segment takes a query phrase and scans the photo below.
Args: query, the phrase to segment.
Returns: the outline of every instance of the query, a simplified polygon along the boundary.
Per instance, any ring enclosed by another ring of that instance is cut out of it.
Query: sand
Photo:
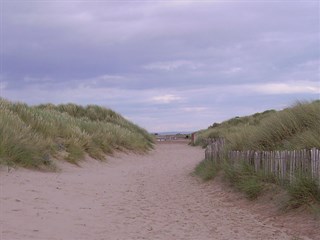
[[[312,239],[301,234],[297,235],[297,229],[290,229],[250,208],[249,204],[238,203],[238,195],[226,189],[225,185],[215,182],[203,183],[196,177],[190,174],[198,162],[203,159],[204,153],[203,149],[188,146],[184,143],[178,144],[159,143],[151,153],[144,155],[126,154],[122,153],[108,159],[106,163],[88,159],[81,163],[81,167],[59,162],[60,172],[43,172],[20,169],[7,172],[4,168],[0,172],[1,187],[0,198],[1,202],[0,217],[1,231],[0,240],[30,239],[53,240],[89,240],[119,239],[123,240],[144,239],[182,240],[231,239]]]

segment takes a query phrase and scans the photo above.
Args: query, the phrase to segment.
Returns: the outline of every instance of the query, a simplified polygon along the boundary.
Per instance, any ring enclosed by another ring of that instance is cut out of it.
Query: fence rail
[[[220,162],[226,157],[233,165],[240,161],[244,161],[253,166],[254,166],[255,171],[259,171],[267,175],[270,174],[274,175],[283,181],[287,181],[292,182],[295,174],[302,174],[306,175],[310,174],[312,178],[316,179],[320,182],[320,150],[315,148],[307,150],[279,151],[255,151],[251,150],[247,151],[224,151],[224,139],[220,139],[213,142],[208,145],[205,152],[205,158],[213,161]]]

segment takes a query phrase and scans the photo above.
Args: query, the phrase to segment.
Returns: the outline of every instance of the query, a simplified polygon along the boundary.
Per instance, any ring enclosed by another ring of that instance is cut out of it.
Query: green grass
[[[287,190],[290,198],[289,199],[286,204],[286,208],[292,209],[293,208],[297,208],[306,205],[311,207],[316,204],[320,204],[320,189],[319,182],[309,176],[300,175],[296,175],[296,176],[292,184],[288,185]]]
[[[222,168],[224,173],[225,178],[235,187],[242,192],[244,192],[247,197],[247,198],[252,200],[255,199],[262,193],[264,185],[262,179],[259,174],[256,173],[251,165],[243,161],[240,162],[236,164],[232,164],[227,161],[225,161]]]
[[[292,106],[281,111],[270,110],[249,116],[241,117],[236,117],[221,123],[215,123],[207,129],[198,132],[198,137],[197,144],[205,146],[208,138],[214,139],[221,138],[225,138],[225,151],[232,150],[237,150],[241,151],[250,150],[258,150],[270,151],[277,150],[310,149],[314,147],[320,148],[320,100],[310,102],[299,102]],[[275,175],[266,175],[262,172],[255,172],[251,165],[242,161],[235,163],[230,159],[226,159],[222,167],[222,172],[226,179],[237,189],[245,193],[249,199],[255,199],[264,191],[265,187],[274,184],[280,185],[287,191],[289,198],[286,204],[286,208],[295,208],[306,205],[309,206],[319,205],[320,201],[320,189],[319,183],[312,179],[305,173],[302,175],[297,175],[294,182],[290,185],[279,181]],[[211,165],[207,166],[204,163],[200,168],[202,172],[211,171],[216,167]],[[207,170],[201,168],[209,168]]]
[[[202,160],[196,167],[194,171],[194,174],[200,177],[202,180],[207,181],[213,179],[217,174],[220,168],[212,161],[210,160]]]
[[[307,149],[314,147],[320,148],[320,100],[310,102],[299,102],[289,108],[279,111],[269,110],[262,113],[257,113],[250,116],[240,117],[236,117],[221,123],[215,123],[207,129],[198,132],[198,137],[197,144],[203,145],[207,142],[203,139],[212,138],[218,138],[222,137],[226,139],[227,145],[226,147],[230,150],[264,150],[268,151],[272,150]]]
[[[227,160],[222,164],[218,164],[213,160],[203,160],[195,167],[194,174],[201,178],[204,182],[205,181],[211,180],[215,178],[218,172],[222,171],[224,177],[231,185],[235,187],[242,192],[244,192],[247,197],[252,200],[257,198],[261,194],[263,190],[264,184],[262,180],[259,175],[255,173],[251,166],[244,162],[242,162],[236,165],[230,164]]]
[[[50,152],[50,142],[41,135],[33,131],[31,127],[25,124],[17,115],[6,109],[1,106],[0,109],[0,153],[0,163],[8,165],[20,165],[26,167],[34,167],[40,165],[49,165],[48,156]]]
[[[65,152],[65,159],[72,163],[76,163],[83,158],[87,154],[94,158],[102,160],[105,159],[106,154],[110,154],[115,150],[129,150],[141,153],[147,151],[153,147],[153,137],[145,130],[125,119],[120,115],[113,111],[99,106],[91,105],[84,107],[73,104],[59,105],[48,104],[36,106],[31,106],[21,103],[13,103],[4,99],[0,99],[0,164],[17,165],[27,167],[39,167],[49,165],[52,163],[51,159],[56,156],[61,155],[60,152]]]
[[[207,181],[214,178],[220,170],[225,180],[238,190],[244,193],[248,199],[253,200],[257,198],[272,185],[276,184],[281,186],[288,194],[288,198],[282,205],[284,210],[298,208],[302,206],[307,206],[312,210],[317,209],[319,212],[320,198],[320,189],[319,182],[309,176],[297,174],[291,184],[281,185],[278,179],[272,175],[266,175],[261,172],[255,172],[254,168],[251,165],[244,161],[240,161],[236,163],[231,163],[230,160],[225,160],[221,166],[216,164],[213,160],[202,160],[196,167],[194,171],[195,174],[205,181]]]

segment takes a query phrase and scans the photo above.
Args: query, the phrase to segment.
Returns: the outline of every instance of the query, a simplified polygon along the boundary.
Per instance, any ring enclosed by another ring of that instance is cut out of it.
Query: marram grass
[[[46,104],[32,107],[22,103],[13,103],[4,99],[0,99],[0,164],[17,165],[28,167],[41,167],[50,165],[53,157],[62,155],[58,153],[63,152],[66,160],[75,164],[87,154],[94,158],[103,160],[107,154],[111,154],[115,149],[120,150],[131,150],[137,152],[144,152],[153,147],[153,137],[145,130],[125,119],[120,115],[113,111],[99,106],[91,105],[84,107],[73,104],[60,105]]]
[[[207,129],[198,132],[198,144],[206,144],[206,139],[224,138],[226,143],[226,150],[261,150],[268,151],[277,150],[310,149],[314,147],[320,148],[320,100],[310,102],[299,102],[291,107],[278,112],[271,110],[244,117],[236,117],[221,123],[215,123]],[[266,176],[260,173],[256,173],[251,166],[243,162],[236,164],[230,162],[227,158],[221,168],[223,174],[228,181],[239,190],[245,193],[249,199],[256,199],[263,191],[265,184],[279,184],[279,180],[274,176]],[[297,175],[292,183],[285,187],[289,195],[289,199],[286,204],[286,208],[294,208],[306,205],[320,204],[320,198],[319,183],[308,175]],[[214,176],[216,167],[212,161],[207,167],[203,162],[197,166],[205,176]]]
[[[315,147],[320,148],[320,100],[310,102],[299,102],[289,108],[279,111],[269,110],[262,113],[257,113],[253,115],[244,117],[236,117],[221,123],[216,123],[205,130],[199,131],[198,144],[205,144],[207,138],[217,138],[221,137],[226,138],[227,148],[231,150],[266,150],[264,151],[278,150],[309,149]]]
[[[194,174],[200,177],[203,181],[207,181],[213,179],[217,174],[220,169],[214,162],[214,161],[209,160],[205,159],[198,163],[196,167],[195,166]]]

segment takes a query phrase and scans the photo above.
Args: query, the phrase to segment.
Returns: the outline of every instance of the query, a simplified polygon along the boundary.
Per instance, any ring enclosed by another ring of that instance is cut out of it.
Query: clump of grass
[[[247,198],[252,200],[257,198],[261,193],[263,189],[263,186],[259,179],[255,177],[250,177],[242,179],[238,184],[237,183],[238,188],[246,194]]]
[[[219,166],[212,161],[210,160],[205,160],[207,159],[203,160],[195,167],[194,174],[200,177],[202,180],[207,181],[213,179],[217,174],[220,169]]]
[[[244,151],[249,150],[254,150],[261,151],[311,149],[312,147],[320,148],[320,100],[311,102],[299,102],[292,106],[281,111],[277,111],[271,110],[249,116],[241,117],[236,117],[221,123],[215,123],[207,129],[198,132],[198,141],[195,143],[206,147],[207,139],[225,138],[225,151],[234,150]],[[267,175],[262,172],[255,172],[252,166],[244,162],[233,163],[231,158],[224,163],[222,168],[225,176],[230,182],[234,186],[245,193],[249,199],[256,199],[267,185],[266,183],[276,184],[284,186],[286,183],[280,180],[274,175]],[[305,173],[297,177],[293,184],[288,187],[288,191],[290,198],[288,205],[292,208],[310,204],[314,202],[319,203],[319,185]]]
[[[205,146],[207,141],[202,141],[211,138],[225,138],[227,143],[226,147],[231,150],[265,150],[265,151],[286,149],[284,150],[295,149],[306,149],[314,147],[320,148],[320,100],[310,102],[299,102],[292,106],[281,111],[269,110],[262,113],[257,113],[250,116],[236,117],[220,123],[216,123],[204,130],[198,132],[198,140],[196,144]]]
[[[26,125],[19,117],[12,112],[0,106],[0,163],[13,166],[18,165],[25,167],[35,167],[45,165],[49,166],[52,164],[49,157],[50,149],[50,141],[48,141],[40,135],[32,131],[31,127]]]
[[[215,177],[218,171],[222,169],[225,177],[231,184],[231,185],[235,187],[242,192],[244,192],[248,198],[252,200],[257,198],[261,193],[263,189],[263,183],[258,174],[256,174],[251,166],[245,162],[241,162],[235,165],[230,163],[226,160],[223,164],[222,167],[218,166],[214,161],[210,160],[204,160],[198,164],[195,169],[195,174],[199,176],[204,180],[209,180]]]
[[[236,164],[232,164],[227,161],[223,164],[223,169],[225,177],[229,182],[239,190],[245,193],[247,197],[247,198],[252,200],[257,198],[261,193],[263,189],[263,184],[259,176],[249,164],[243,161],[241,162]]]
[[[13,163],[17,165],[32,167],[38,167],[49,163],[52,156],[61,156],[60,152],[65,152],[64,156],[67,161],[74,163],[84,158],[85,154],[97,159],[104,160],[106,154],[111,154],[115,149],[120,150],[131,150],[137,152],[144,152],[153,147],[153,139],[149,133],[145,130],[125,119],[120,115],[113,111],[99,106],[91,105],[84,107],[73,104],[59,105],[48,104],[31,107],[22,103],[12,103],[6,100],[0,98],[0,163],[7,164]]]
[[[287,190],[290,198],[285,206],[290,209],[298,208],[304,205],[311,206],[314,204],[319,204],[320,202],[320,190],[318,181],[317,181],[309,176],[305,175],[296,175],[296,176],[293,182],[289,185],[288,184]]]
[[[222,167],[225,178],[230,182],[232,186],[236,187],[240,191],[245,193],[248,199],[252,200],[257,198],[263,191],[267,183],[276,184],[280,184],[276,177],[272,175],[265,175],[259,172],[255,172],[254,167],[243,161],[236,163],[230,163],[227,159]],[[294,179],[293,182],[284,186],[288,192],[289,198],[284,204],[284,209],[291,209],[298,208],[302,206],[307,206],[312,207],[320,204],[320,187],[318,181],[307,174],[297,174]]]

